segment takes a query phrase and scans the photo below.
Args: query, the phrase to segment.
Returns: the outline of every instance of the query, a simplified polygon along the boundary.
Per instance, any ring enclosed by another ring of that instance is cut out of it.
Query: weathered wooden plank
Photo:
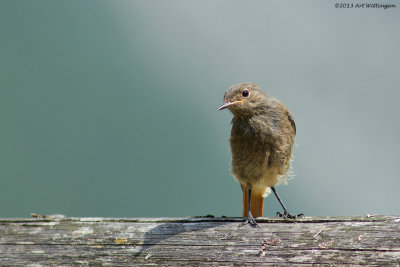
[[[241,265],[245,264],[304,265],[320,264],[341,265],[383,265],[398,266],[400,262],[400,218],[393,216],[325,217],[305,217],[296,221],[276,218],[259,218],[260,228],[252,228],[248,225],[241,226],[242,218],[81,218],[64,218],[59,215],[33,219],[0,219],[0,266],[25,266],[30,264],[55,265],[81,264],[86,265],[155,265],[159,264],[172,266],[183,265]]]

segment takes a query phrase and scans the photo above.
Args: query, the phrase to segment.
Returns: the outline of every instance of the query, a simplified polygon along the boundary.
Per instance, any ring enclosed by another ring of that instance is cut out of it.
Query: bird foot
[[[303,213],[295,215],[292,215],[285,210],[283,214],[279,212],[277,212],[277,216],[281,217],[279,218],[290,219],[296,219],[300,217],[304,217],[304,214]]]
[[[252,215],[250,211],[248,214],[248,215],[247,219],[239,226],[242,226],[248,224],[253,227],[259,227],[258,223],[256,221]]]

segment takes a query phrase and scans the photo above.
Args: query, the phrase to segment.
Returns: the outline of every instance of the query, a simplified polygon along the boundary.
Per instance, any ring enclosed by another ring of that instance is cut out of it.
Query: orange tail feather
[[[251,194],[251,212],[254,217],[262,217],[263,215],[264,201],[264,197],[260,195]],[[245,186],[241,185],[243,193],[243,217],[247,217],[248,215],[248,188]]]

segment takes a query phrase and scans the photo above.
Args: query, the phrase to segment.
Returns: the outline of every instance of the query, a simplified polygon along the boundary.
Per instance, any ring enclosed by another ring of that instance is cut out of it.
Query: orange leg
[[[264,202],[264,198],[265,197],[253,194],[251,196],[251,212],[254,217],[262,217],[263,215]],[[241,185],[243,193],[243,217],[247,217],[248,215],[248,189],[245,185]]]

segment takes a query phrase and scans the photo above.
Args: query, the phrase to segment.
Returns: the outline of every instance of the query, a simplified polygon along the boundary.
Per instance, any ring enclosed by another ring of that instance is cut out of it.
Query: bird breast
[[[291,155],[291,146],[283,145],[289,140],[282,140],[283,137],[279,130],[279,120],[273,117],[267,118],[263,116],[261,117],[255,117],[244,120],[238,119],[234,117],[232,121],[232,127],[230,143],[232,154],[231,170],[233,175],[240,183],[253,188],[259,188],[265,191],[267,187],[275,186],[281,179],[282,174],[287,172],[281,168],[287,169],[288,167],[282,165],[288,165],[291,159],[285,160],[285,152],[289,146]]]

